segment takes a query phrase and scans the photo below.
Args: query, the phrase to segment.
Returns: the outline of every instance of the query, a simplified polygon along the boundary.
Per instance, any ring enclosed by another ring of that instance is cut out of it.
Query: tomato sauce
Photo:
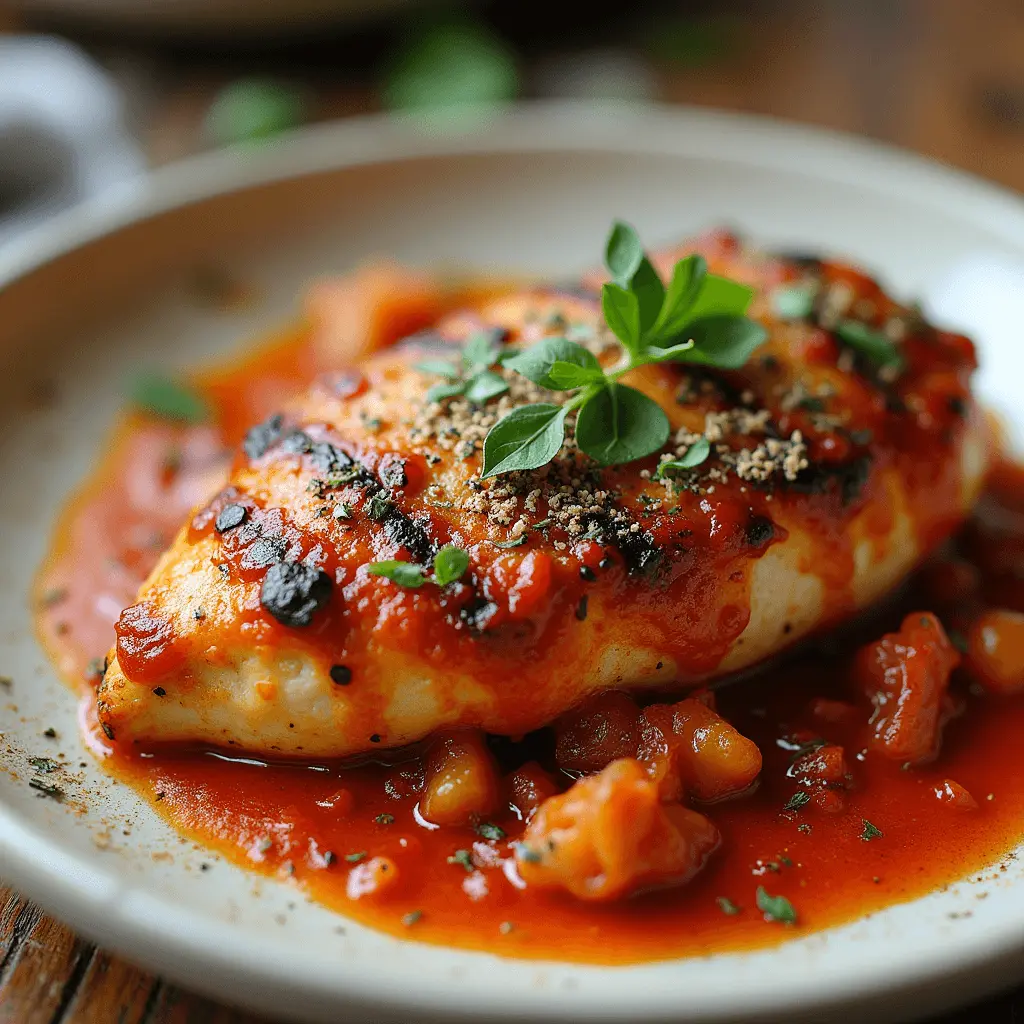
[[[95,715],[96,662],[113,643],[113,626],[181,522],[222,483],[240,436],[315,372],[308,334],[298,330],[241,363],[196,381],[218,411],[217,426],[182,426],[133,412],[119,427],[104,462],[65,512],[36,592],[39,632],[59,667],[81,689],[83,729],[106,770],[141,793],[174,828],[248,869],[292,883],[350,918],[405,938],[520,957],[622,963],[768,946],[923,895],[1000,860],[1024,833],[1024,779],[1017,751],[1024,724],[1024,696],[994,696],[982,690],[969,671],[973,655],[955,672],[939,756],[921,767],[904,766],[879,753],[872,741],[871,704],[854,678],[857,647],[897,628],[905,612],[935,609],[960,646],[989,642],[970,625],[984,607],[1024,611],[1024,590],[1010,569],[1024,551],[1024,479],[1012,467],[999,468],[979,513],[938,567],[932,566],[868,622],[805,646],[799,654],[718,692],[717,710],[763,752],[763,770],[753,791],[705,809],[722,834],[721,846],[690,884],[597,906],[521,885],[511,851],[525,827],[512,807],[475,828],[431,828],[418,811],[423,773],[418,751],[384,752],[372,763],[270,762],[203,749],[120,749],[99,731]],[[801,759],[826,743],[844,748],[842,783],[810,794],[799,777]],[[505,772],[532,759],[556,772],[550,735],[543,730],[517,741],[493,738],[492,747]],[[788,899],[798,917],[794,925],[768,920],[756,903],[757,888]],[[388,857],[398,879],[381,894],[365,894],[361,882],[376,857]],[[507,582],[529,604],[533,574]],[[158,648],[159,624],[135,630]]]

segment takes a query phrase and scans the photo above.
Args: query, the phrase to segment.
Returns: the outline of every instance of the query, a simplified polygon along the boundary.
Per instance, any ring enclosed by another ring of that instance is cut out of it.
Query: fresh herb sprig
[[[481,332],[471,336],[463,347],[460,362],[456,363],[440,359],[428,359],[416,364],[416,369],[443,377],[447,382],[432,386],[427,392],[426,398],[431,402],[461,396],[474,403],[481,404],[508,391],[510,385],[490,368],[509,359],[515,354],[512,350],[502,350],[491,333]]]
[[[634,228],[617,221],[606,243],[605,263],[612,277],[602,288],[602,310],[605,321],[621,344],[624,357],[606,371],[588,349],[563,337],[546,338],[529,349],[504,360],[504,366],[550,390],[576,392],[565,404],[539,403],[518,407],[493,426],[484,441],[483,479],[511,471],[537,469],[553,459],[564,442],[566,417],[577,411],[575,435],[579,448],[602,465],[624,464],[645,457],[665,446],[670,430],[668,418],[656,402],[638,390],[619,382],[624,375],[643,365],[671,361],[738,370],[767,336],[763,326],[745,317],[754,289],[708,272],[705,260],[696,253],[677,262],[667,287],[648,258]]]
[[[426,567],[416,563],[397,560],[387,560],[370,563],[366,569],[372,575],[384,577],[403,587],[411,589],[419,588],[429,581]],[[435,554],[432,565],[433,573],[432,581],[438,586],[444,586],[460,579],[469,568],[469,556],[465,550],[455,545],[446,545]]]

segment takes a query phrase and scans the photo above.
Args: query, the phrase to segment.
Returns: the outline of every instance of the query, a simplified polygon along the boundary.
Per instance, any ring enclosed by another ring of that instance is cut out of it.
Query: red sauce
[[[247,868],[294,883],[346,915],[402,937],[517,956],[618,963],[773,945],[797,934],[843,923],[888,905],[920,896],[996,861],[1020,839],[1024,817],[1024,774],[1019,771],[1018,743],[1024,724],[1024,696],[988,697],[971,680],[972,654],[956,673],[938,758],[910,771],[877,751],[869,701],[853,680],[854,648],[897,628],[905,611],[936,607],[947,628],[969,632],[980,610],[991,605],[1024,612],[1024,590],[1009,570],[1024,552],[1024,479],[1007,466],[996,473],[983,509],[958,542],[963,559],[923,572],[921,585],[849,640],[831,641],[719,693],[718,711],[762,750],[764,764],[757,790],[708,810],[722,836],[721,848],[690,884],[606,905],[590,905],[516,884],[509,846],[524,828],[511,808],[490,820],[506,834],[496,841],[467,828],[429,829],[417,818],[421,765],[411,754],[397,764],[266,763],[204,750],[125,750],[111,745],[95,726],[92,660],[110,648],[116,621],[177,527],[226,474],[229,451],[244,430],[310,377],[313,363],[305,335],[300,334],[200,383],[221,412],[218,427],[178,427],[134,414],[123,423],[102,466],[65,513],[38,588],[40,632],[62,671],[83,688],[83,718],[92,747],[110,772],[151,800],[154,809],[179,830]],[[491,566],[488,586],[506,595],[509,614],[530,615],[549,587],[550,559],[540,551],[525,558],[500,558]],[[793,794],[810,792],[795,775],[794,751],[810,742],[842,746],[841,785],[821,787],[802,804]],[[156,675],[168,671],[164,625],[141,609],[121,631],[120,658],[154,662]],[[385,895],[352,897],[374,857],[390,858],[399,880]],[[789,899],[800,918],[795,928],[767,921],[754,904],[757,886]],[[495,747],[505,769],[533,757],[551,764],[550,743],[533,736],[527,748],[502,740]],[[731,630],[741,631],[747,611],[738,605]],[[244,551],[224,554],[244,573]]]

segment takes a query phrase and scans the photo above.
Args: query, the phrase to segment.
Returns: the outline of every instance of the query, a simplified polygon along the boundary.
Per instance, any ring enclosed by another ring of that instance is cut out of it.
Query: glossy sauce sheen
[[[407,751],[399,764],[259,763],[205,750],[121,750],[107,741],[95,722],[95,659],[109,649],[116,620],[176,529],[222,475],[243,432],[312,376],[314,367],[301,332],[234,367],[200,382],[219,410],[219,428],[176,426],[137,415],[124,422],[103,465],[64,515],[37,593],[40,632],[64,673],[84,685],[83,717],[92,747],[111,771],[153,801],[154,809],[178,829],[252,870],[293,881],[319,900],[366,924],[408,938],[516,956],[617,963],[771,945],[807,931],[839,924],[895,902],[911,899],[997,861],[1019,840],[1024,816],[1024,773],[1018,772],[1018,743],[1024,724],[1024,700],[979,696],[959,679],[964,712],[947,725],[941,754],[934,764],[909,770],[868,752],[870,706],[846,678],[852,659],[848,643],[812,651],[720,693],[718,711],[761,748],[765,764],[755,793],[713,807],[709,812],[722,834],[722,846],[693,883],[601,907],[518,886],[509,845],[523,829],[512,810],[492,819],[508,836],[491,842],[469,828],[430,829],[417,822],[418,761]],[[819,738],[845,747],[851,777],[843,808],[830,813],[815,804],[783,810],[798,787],[789,772],[795,746]],[[399,885],[382,897],[351,899],[352,879],[369,857],[389,856],[399,868]],[[800,918],[795,928],[767,921],[754,904],[757,886],[790,899]],[[497,740],[497,753],[507,767],[532,757],[551,760],[549,739],[537,734],[520,745]],[[857,640],[861,643],[897,626],[904,611],[925,606],[916,598],[884,614]],[[824,697],[853,702],[858,712],[837,722],[823,720],[813,702]],[[971,791],[980,807],[962,811],[941,798],[949,778]],[[1024,491],[1014,477],[1003,474],[1003,499],[1024,504]],[[451,856],[468,849],[479,866],[470,871]],[[1015,593],[999,595],[1005,607],[1022,598]],[[883,834],[866,840],[866,820]]]

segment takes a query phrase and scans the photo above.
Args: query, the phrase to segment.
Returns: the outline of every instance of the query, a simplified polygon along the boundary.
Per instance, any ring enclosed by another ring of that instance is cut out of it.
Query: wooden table
[[[1024,191],[1024,6],[1017,0],[734,0],[716,8],[725,12],[725,44],[709,48],[686,44],[674,55],[644,56],[655,98],[771,114],[847,130],[903,145]],[[189,994],[95,948],[9,890],[0,888],[0,1024],[257,1024],[253,1017]],[[227,57],[216,44],[201,59],[189,52],[93,37],[85,42],[124,82],[131,98],[129,113],[154,165],[186,155],[202,147],[201,117],[216,89],[231,75],[266,69],[308,78],[315,94],[315,116],[336,117],[374,107],[373,57],[390,46],[388,32],[369,30],[354,43],[343,39],[311,47]],[[543,92],[537,84],[551,79],[537,70],[556,62],[567,37],[601,47],[620,43],[624,33],[612,12],[580,31],[571,10],[535,0],[521,0],[516,15],[495,11],[500,27],[525,54],[525,92]],[[1024,1020],[1023,989],[942,1019],[942,1024],[971,1021],[1004,1024]],[[339,59],[346,47],[359,49],[356,60]],[[338,67],[357,70],[347,78],[337,78]],[[530,1],[545,17],[529,18]],[[0,17],[0,30],[14,28]]]

